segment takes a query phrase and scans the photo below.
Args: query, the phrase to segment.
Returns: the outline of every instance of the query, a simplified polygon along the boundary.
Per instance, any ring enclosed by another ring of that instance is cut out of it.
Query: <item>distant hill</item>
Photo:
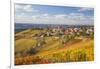
[[[18,32],[20,32],[27,29],[36,28],[52,28],[60,26],[60,27],[65,28],[71,27],[75,27],[88,26],[94,26],[92,25],[69,25],[57,24],[41,24],[43,23],[39,24],[34,24],[22,23],[15,23],[15,33]]]

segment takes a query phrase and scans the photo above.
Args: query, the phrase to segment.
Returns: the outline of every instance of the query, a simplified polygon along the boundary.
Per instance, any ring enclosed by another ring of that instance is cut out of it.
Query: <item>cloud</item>
[[[15,4],[15,22],[18,23],[36,23],[41,24],[39,23],[50,24],[61,24],[74,25],[78,24],[79,25],[86,24],[90,24],[90,25],[94,23],[94,17],[92,16],[86,15],[81,12],[93,10],[93,8],[80,8],[79,7],[78,12],[72,12],[64,14],[62,13],[57,14],[43,13],[40,14],[39,12],[41,12],[33,7],[35,6],[29,5],[23,5]]]
[[[19,11],[30,12],[38,12],[38,10],[36,10],[31,6],[33,5],[21,5],[15,4],[15,11]]]
[[[90,11],[94,9],[92,8],[81,8],[77,11],[79,12]]]
[[[35,9],[31,6],[33,5],[23,5],[15,4],[15,16],[21,16],[19,17],[23,16],[22,17],[25,16],[32,15],[33,13],[37,13],[39,11]],[[23,14],[24,14],[25,15],[23,15]]]
[[[86,24],[91,25],[93,25],[94,19],[94,17],[92,16],[84,16],[86,15],[75,13],[77,14],[73,13],[69,13],[71,14],[60,14],[52,15],[48,14],[34,15],[30,17],[16,17],[15,22],[28,23],[36,23],[41,24],[39,23],[48,24],[61,24],[74,25],[85,25],[83,24],[88,25]]]

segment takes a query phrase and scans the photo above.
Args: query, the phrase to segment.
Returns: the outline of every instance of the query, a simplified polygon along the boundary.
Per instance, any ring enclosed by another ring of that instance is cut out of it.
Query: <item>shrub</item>
[[[30,48],[28,52],[30,55],[36,54],[37,52],[36,48]]]

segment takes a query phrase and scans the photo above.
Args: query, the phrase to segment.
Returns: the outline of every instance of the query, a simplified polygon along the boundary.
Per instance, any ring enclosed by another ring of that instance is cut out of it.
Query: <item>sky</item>
[[[56,6],[44,5],[28,4],[15,4],[14,9],[14,19],[15,23],[26,23],[30,24],[28,23],[35,24],[59,24],[74,25],[93,25],[94,23],[94,8],[82,7],[77,7],[61,6]]]

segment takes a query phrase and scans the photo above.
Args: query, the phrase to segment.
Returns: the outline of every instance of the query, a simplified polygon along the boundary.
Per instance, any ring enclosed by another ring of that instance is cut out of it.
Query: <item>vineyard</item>
[[[20,57],[15,59],[15,63],[16,65],[31,64],[42,64],[55,63],[70,62],[86,61],[93,61],[94,59],[93,47],[92,43],[91,46],[89,45],[90,42],[93,43],[93,41],[91,41],[88,43],[86,43],[86,46],[84,46],[81,48],[77,46],[76,48],[70,48],[72,47],[63,49],[56,51],[52,51],[44,52],[40,54],[34,55],[36,56],[32,56]],[[83,44],[79,45],[82,46],[82,45]]]
[[[70,35],[67,31],[67,34],[63,33],[55,32],[57,33],[50,34],[48,33],[52,32],[52,31],[45,29],[44,30],[38,29],[39,30],[35,29],[27,29],[29,30],[25,30],[21,32],[15,34],[15,54],[14,52],[15,56],[15,65],[38,64],[43,64],[56,63],[73,62],[91,61],[95,60],[94,59],[94,37],[93,32],[91,33],[90,31],[90,34],[86,34],[85,31],[87,30],[82,29],[83,31],[79,33],[73,32],[72,31]],[[46,33],[48,34],[45,34]]]

